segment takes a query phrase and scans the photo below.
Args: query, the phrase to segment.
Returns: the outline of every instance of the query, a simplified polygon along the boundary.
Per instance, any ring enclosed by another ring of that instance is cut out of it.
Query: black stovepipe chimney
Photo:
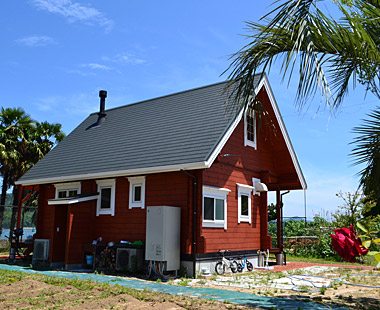
[[[99,91],[100,103],[100,110],[98,114],[100,115],[98,116],[103,116],[107,115],[105,113],[105,99],[107,96],[107,91],[103,90],[101,90]]]
[[[97,121],[86,128],[86,130],[88,130],[92,128],[99,128],[105,120],[106,116],[105,109],[105,99],[107,96],[107,91],[103,90],[101,90],[99,91],[100,103],[100,109],[98,113],[98,117]]]

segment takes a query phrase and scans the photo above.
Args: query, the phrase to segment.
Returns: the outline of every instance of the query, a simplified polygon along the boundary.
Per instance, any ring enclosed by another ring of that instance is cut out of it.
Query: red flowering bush
[[[334,231],[336,235],[330,234],[332,241],[332,247],[341,257],[350,262],[356,262],[356,258],[362,255],[366,255],[368,253],[368,249],[363,246],[360,238],[356,238],[355,232],[352,224],[349,229],[345,227],[336,229]]]

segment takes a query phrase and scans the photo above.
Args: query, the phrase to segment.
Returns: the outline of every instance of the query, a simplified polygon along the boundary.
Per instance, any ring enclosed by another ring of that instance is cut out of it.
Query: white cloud
[[[96,63],[89,63],[87,64],[83,64],[78,66],[81,68],[83,68],[83,70],[81,69],[75,69],[67,70],[68,73],[72,74],[76,74],[87,77],[90,76],[96,76],[95,70],[105,71],[109,71],[114,70],[113,68],[108,66]]]
[[[92,76],[96,76],[96,74],[92,72],[87,72],[80,70],[74,69],[76,70],[67,70],[66,72],[70,74],[77,74],[85,77]]]
[[[33,35],[27,37],[21,38],[17,40],[16,39],[16,43],[29,47],[34,47],[45,46],[57,43],[55,39],[51,38],[52,37],[44,36]]]
[[[81,117],[86,116],[93,112],[95,112],[98,104],[98,96],[93,93],[77,93],[70,96],[49,96],[38,98],[34,103],[34,105],[39,111],[53,113],[57,113],[67,115],[78,115]]]
[[[31,0],[32,3],[38,8],[45,11],[63,16],[70,22],[75,22],[79,21],[91,25],[98,24],[103,27],[108,31],[112,30],[113,25],[113,21],[105,17],[103,13],[94,8],[87,6],[82,5],[78,2],[74,2],[71,0]]]
[[[81,65],[81,67],[88,68],[95,70],[103,70],[108,71],[112,70],[112,68],[108,66],[99,64],[97,63],[88,63],[90,64],[85,64]]]
[[[114,62],[128,64],[142,64],[146,63],[146,60],[143,59],[135,56],[131,54],[125,53],[120,53],[112,57],[103,56],[102,59],[104,61]]]
[[[115,57],[116,61],[121,62],[135,64],[142,64],[146,62],[146,61],[140,58],[134,57],[130,55],[124,54],[120,54]]]
[[[63,100],[63,98],[59,96],[49,96],[40,99],[35,103],[33,104],[36,106],[37,110],[44,112],[48,111],[52,111],[54,107],[56,107],[60,105],[60,104]]]

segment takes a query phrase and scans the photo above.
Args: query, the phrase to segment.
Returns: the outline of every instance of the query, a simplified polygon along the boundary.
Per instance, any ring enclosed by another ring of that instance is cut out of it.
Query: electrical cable
[[[176,277],[177,276],[165,275],[164,276],[163,271],[164,266],[162,264],[162,267],[157,266],[157,262],[152,262],[151,260],[150,264],[154,265],[151,267],[154,272],[157,276],[162,278],[165,279],[175,279]],[[160,270],[161,268],[162,270]]]

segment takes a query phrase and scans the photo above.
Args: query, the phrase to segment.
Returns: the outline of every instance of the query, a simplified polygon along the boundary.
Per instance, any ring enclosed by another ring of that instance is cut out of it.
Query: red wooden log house
[[[257,112],[250,108],[238,111],[226,108],[228,93],[225,89],[226,83],[220,83],[108,110],[104,109],[106,93],[101,91],[101,107],[99,113],[92,114],[46,156],[22,177],[16,184],[24,186],[39,185],[39,202],[36,238],[50,240],[48,260],[52,266],[64,265],[68,269],[78,267],[83,263],[83,245],[100,237],[107,242],[125,240],[146,242],[146,211],[148,206],[175,206],[181,208],[181,262],[192,274],[194,265],[198,271],[216,260],[220,249],[229,249],[232,256],[240,254],[246,255],[257,265],[257,251],[269,249],[279,254],[281,250],[281,225],[278,226],[278,249],[272,249],[272,241],[268,233],[267,191],[275,191],[277,195],[277,211],[279,225],[281,212],[280,195],[281,191],[306,189],[306,183],[265,73],[257,76],[253,91],[266,112],[259,127]]]

